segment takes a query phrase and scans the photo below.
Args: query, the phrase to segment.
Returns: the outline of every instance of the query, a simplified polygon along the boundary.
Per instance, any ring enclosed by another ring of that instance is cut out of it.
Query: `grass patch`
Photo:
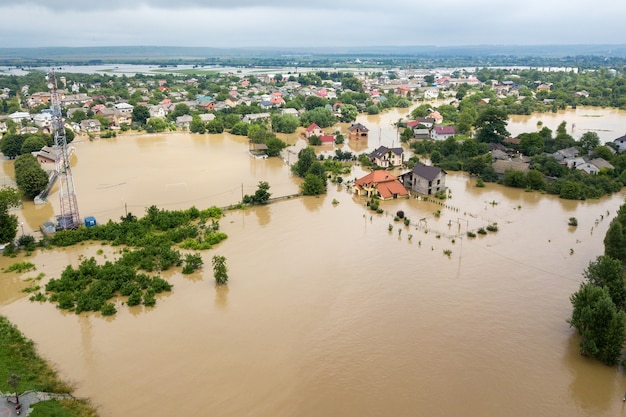
[[[31,271],[36,270],[36,268],[34,264],[30,262],[24,261],[22,262],[18,262],[10,265],[4,272],[6,273],[13,272],[22,273]]]
[[[29,415],[29,417],[97,417],[98,415],[95,409],[91,406],[87,400],[79,399],[73,400],[53,400],[37,403],[32,406],[33,410]]]

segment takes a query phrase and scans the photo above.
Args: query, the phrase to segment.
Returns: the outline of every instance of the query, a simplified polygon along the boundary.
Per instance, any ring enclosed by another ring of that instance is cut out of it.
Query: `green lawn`
[[[13,392],[13,388],[7,382],[12,373],[19,374],[21,378],[18,387],[19,393],[31,390],[59,393],[70,393],[72,389],[71,385],[59,379],[55,370],[38,355],[33,342],[23,336],[19,330],[4,317],[0,316],[0,392]],[[68,400],[58,401],[44,401],[33,408],[38,411],[31,413],[33,417],[53,416],[64,417],[96,417],[98,413],[84,400]]]

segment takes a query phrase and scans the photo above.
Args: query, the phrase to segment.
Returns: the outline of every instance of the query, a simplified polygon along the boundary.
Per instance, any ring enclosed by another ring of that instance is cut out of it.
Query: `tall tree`
[[[357,107],[351,104],[344,104],[340,109],[341,114],[340,115],[340,121],[346,123],[351,123],[355,121],[358,115],[358,111]]]
[[[609,365],[616,365],[619,361],[625,338],[626,320],[626,313],[616,308],[606,287],[598,287],[588,282],[582,284],[578,292],[574,293],[570,298],[573,308],[572,316],[569,321],[570,325],[578,331],[581,337],[580,346],[580,351],[582,355],[594,357]]]
[[[624,234],[622,223],[618,219],[614,219],[611,223],[604,238],[605,254],[607,256],[618,260],[626,264],[626,238]]]
[[[48,174],[43,170],[35,157],[31,154],[24,154],[15,159],[15,176],[18,187],[26,197],[32,199],[45,189],[48,184]]]
[[[307,147],[300,150],[298,154],[298,161],[292,165],[292,171],[300,177],[304,178],[312,164],[317,160],[314,149],[310,147]]]
[[[481,111],[473,125],[476,129],[476,138],[478,142],[492,143],[490,142],[501,143],[504,139],[510,135],[506,128],[507,124],[508,116],[504,110],[494,107],[488,107]]]
[[[0,189],[0,243],[5,243],[14,239],[17,233],[18,218],[14,215],[9,213],[9,209],[18,207],[21,203],[20,195],[16,189],[9,187],[4,187]]]
[[[590,283],[599,287],[606,287],[613,302],[618,309],[623,310],[626,308],[626,283],[624,279],[624,271],[622,263],[618,260],[605,255],[597,257],[595,261],[590,262],[583,275]]]
[[[133,121],[142,125],[145,125],[150,116],[149,108],[143,105],[137,105],[133,107],[132,115],[132,119]]]
[[[577,143],[585,154],[596,149],[600,144],[600,140],[598,134],[595,132],[588,131],[583,134]]]
[[[214,276],[216,283],[222,285],[227,283],[228,279],[228,270],[226,264],[226,259],[224,256],[216,255],[212,257],[213,272],[214,270]]]

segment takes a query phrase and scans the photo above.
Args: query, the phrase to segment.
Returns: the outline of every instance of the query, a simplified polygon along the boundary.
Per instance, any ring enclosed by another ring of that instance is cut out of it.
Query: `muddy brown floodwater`
[[[172,293],[160,297],[155,308],[128,307],[117,301],[117,316],[66,313],[49,304],[31,303],[20,289],[28,285],[23,279],[44,271],[46,279],[59,276],[66,263],[77,264],[79,256],[94,256],[101,261],[116,256],[109,246],[91,245],[39,252],[28,259],[37,265],[37,271],[21,275],[0,273],[0,311],[36,342],[41,353],[57,366],[62,376],[76,382],[76,395],[91,398],[104,417],[197,415],[242,416],[500,416],[621,416],[626,385],[621,372],[578,355],[578,338],[565,322],[571,311],[569,297],[579,286],[585,266],[603,251],[603,237],[616,210],[624,202],[624,192],[599,200],[576,202],[491,184],[481,188],[463,174],[450,173],[447,182],[452,194],[445,206],[429,201],[403,199],[381,203],[386,213],[373,215],[345,186],[330,185],[327,196],[294,198],[261,207],[227,212],[220,225],[230,238],[204,254],[205,269],[189,276],[171,272],[163,275],[175,285]],[[281,159],[256,160],[249,157],[245,140],[230,135],[138,135],[75,144],[74,173],[81,216],[94,215],[99,222],[118,218],[127,210],[139,215],[152,203],[167,209],[229,205],[254,192],[258,181],[269,181],[274,196],[297,192],[299,182]],[[58,211],[55,191],[47,205],[16,210],[29,232]],[[216,254],[226,256],[230,279],[228,286],[215,287],[209,260]],[[465,232],[497,223],[499,232],[468,239]],[[395,112],[362,121],[384,125],[396,121],[399,114]],[[395,132],[383,126],[380,142],[391,146]],[[399,209],[414,223],[408,228],[392,218]],[[379,145],[375,136],[367,144],[353,145],[372,149]],[[3,267],[21,259],[0,258]],[[578,227],[568,227],[568,218],[577,217]],[[4,161],[3,171],[9,176],[11,162]],[[349,177],[363,175],[357,166]],[[303,144],[294,137],[288,139],[297,147]]]

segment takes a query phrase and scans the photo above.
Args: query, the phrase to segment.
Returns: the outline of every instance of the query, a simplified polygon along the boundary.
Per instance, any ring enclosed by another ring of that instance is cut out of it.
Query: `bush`
[[[487,234],[487,231],[483,228],[481,227],[477,232],[478,234],[485,235]]]
[[[19,247],[24,247],[25,250],[30,252],[35,250],[36,246],[35,238],[33,236],[29,235],[23,235],[18,239],[18,243],[17,241]]]
[[[106,303],[102,306],[101,310],[101,314],[104,316],[111,316],[115,314],[116,314],[117,311],[114,304],[112,303]]]
[[[568,225],[576,227],[578,224],[577,219],[574,217],[570,217],[569,220]]]
[[[496,223],[492,224],[487,226],[487,230],[491,232],[496,232],[498,231],[498,227]]]

